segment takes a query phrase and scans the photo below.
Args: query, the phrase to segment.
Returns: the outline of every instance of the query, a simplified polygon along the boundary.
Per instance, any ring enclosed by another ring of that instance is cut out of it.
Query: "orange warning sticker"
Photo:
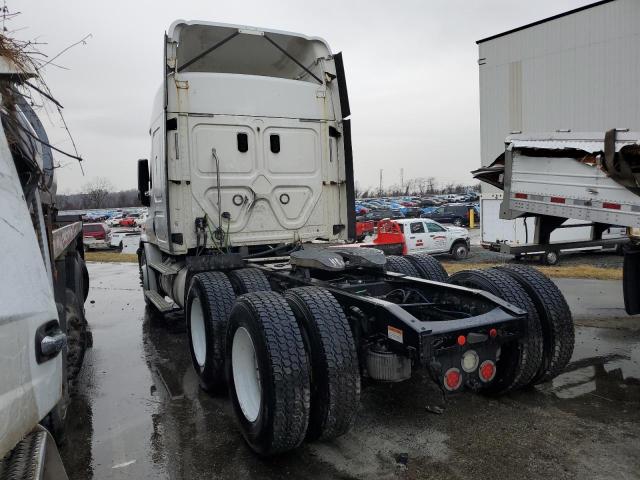
[[[403,332],[402,330],[395,327],[389,325],[388,328],[388,338],[403,344]]]

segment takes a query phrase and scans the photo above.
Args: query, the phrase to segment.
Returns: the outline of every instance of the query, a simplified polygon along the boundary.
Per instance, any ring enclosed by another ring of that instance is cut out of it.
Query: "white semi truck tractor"
[[[425,370],[445,394],[465,389],[493,396],[551,379],[561,372],[572,355],[574,334],[570,310],[556,286],[537,271],[521,266],[461,272],[449,277],[440,264],[429,255],[385,256],[381,251],[354,245],[355,229],[350,114],[342,55],[333,53],[323,39],[293,33],[234,25],[180,20],[173,23],[165,36],[162,84],[154,105],[151,126],[151,156],[138,162],[140,200],[150,209],[139,251],[140,278],[146,302],[159,313],[184,312],[190,355],[202,388],[214,394],[228,391],[240,430],[251,449],[263,456],[291,450],[306,440],[330,439],[346,433],[357,417],[361,376],[384,382],[404,381],[418,370]]]
[[[82,224],[79,218],[60,217],[55,207],[56,185],[52,153],[46,133],[27,97],[38,94],[37,75],[25,70],[25,64],[6,57],[0,57],[0,232],[2,250],[0,256],[0,479],[67,479],[56,444],[63,436],[69,398],[69,383],[77,374],[81,366],[85,350],[91,342],[83,307],[88,293],[88,273],[83,259]]]

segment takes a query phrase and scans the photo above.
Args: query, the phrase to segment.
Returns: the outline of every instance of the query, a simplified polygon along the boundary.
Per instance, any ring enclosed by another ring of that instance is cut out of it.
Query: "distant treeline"
[[[440,194],[463,194],[471,191],[480,192],[480,184],[465,185],[465,184],[452,182],[444,184],[440,184],[435,177],[408,178],[402,185],[396,184],[381,188],[369,187],[361,189],[356,181],[355,188],[356,198],[367,198],[388,196],[388,197],[411,196],[424,196]]]
[[[76,210],[106,208],[113,208],[141,206],[136,189],[114,192],[93,192],[70,194],[59,194],[56,196],[57,200],[57,208],[60,210]]]

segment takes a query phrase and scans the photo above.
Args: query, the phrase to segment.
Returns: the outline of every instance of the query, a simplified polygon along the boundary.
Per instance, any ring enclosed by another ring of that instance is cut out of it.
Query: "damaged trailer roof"
[[[612,130],[606,134],[614,136],[607,147],[607,141],[601,133],[583,133],[561,132],[538,134],[520,134],[507,137],[505,144],[505,149],[518,150],[529,156],[545,158],[553,157],[572,158],[584,164],[599,168],[605,173],[626,187],[637,188],[640,184],[640,133]],[[488,166],[471,171],[474,178],[504,190],[505,153],[503,152]],[[608,148],[612,148],[616,154],[611,165],[607,166],[604,156]]]

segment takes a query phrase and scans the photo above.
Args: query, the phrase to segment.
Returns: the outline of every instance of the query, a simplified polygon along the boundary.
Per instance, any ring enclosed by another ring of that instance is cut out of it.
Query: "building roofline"
[[[590,9],[605,4],[613,2],[615,0],[603,0],[590,4],[565,12],[528,24],[516,28],[478,40],[475,44],[480,44],[491,40],[517,32],[526,29],[551,21],[563,17],[585,10]]]

